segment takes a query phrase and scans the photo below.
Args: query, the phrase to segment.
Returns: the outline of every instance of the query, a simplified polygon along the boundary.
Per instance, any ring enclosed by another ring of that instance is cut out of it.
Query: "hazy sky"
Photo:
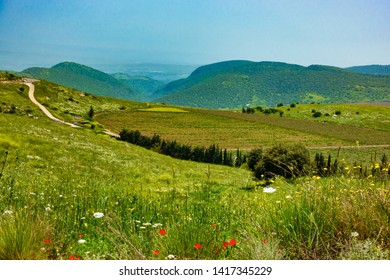
[[[245,59],[255,61],[280,61],[304,65],[317,64],[332,65],[342,67],[370,64],[390,64],[390,0],[384,0],[184,0],[0,0],[0,69],[20,70],[30,66],[50,66],[63,61],[72,61],[93,66],[97,65],[141,62],[152,63],[194,64],[198,65],[233,59]]]

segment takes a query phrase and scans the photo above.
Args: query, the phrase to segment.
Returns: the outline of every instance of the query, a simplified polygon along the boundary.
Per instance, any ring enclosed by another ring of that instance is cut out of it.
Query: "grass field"
[[[28,102],[26,90],[22,91],[19,85],[0,85],[0,96],[3,103],[0,117],[0,259],[237,259],[390,259],[390,188],[387,165],[380,165],[383,152],[390,156],[388,149],[342,149],[339,156],[346,168],[343,176],[320,177],[315,174],[290,180],[277,178],[264,187],[265,182],[253,180],[252,175],[245,167],[237,168],[176,160],[115,139],[89,128],[73,128],[50,121]],[[353,142],[306,132],[271,126],[258,121],[259,115],[211,111],[207,113],[184,109],[190,112],[142,111],[155,105],[110,100],[90,96],[68,89],[58,93],[47,85],[38,89],[39,99],[46,102],[51,111],[72,121],[79,118],[85,120],[89,107],[93,106],[100,115],[96,118],[107,127],[121,129],[118,119],[123,118],[123,127],[134,119],[146,126],[147,122],[168,131],[169,123],[173,133],[180,135],[194,127],[193,136],[185,138],[195,144],[217,139],[214,134],[237,130],[225,143],[235,147],[236,143],[246,143],[251,137],[239,141],[239,135],[245,131],[249,134],[261,131],[252,142],[261,141],[269,133],[263,145],[272,145],[272,137],[292,137],[292,142],[338,145]],[[366,164],[370,174],[362,177],[354,163],[369,157]],[[330,149],[331,153],[336,154],[338,149]],[[13,103],[16,112],[10,112]]]

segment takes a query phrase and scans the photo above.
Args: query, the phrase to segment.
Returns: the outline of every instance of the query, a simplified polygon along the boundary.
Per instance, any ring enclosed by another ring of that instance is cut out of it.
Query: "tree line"
[[[144,148],[158,152],[158,153],[170,156],[174,158],[185,160],[189,160],[197,162],[225,165],[235,167],[239,167],[246,162],[246,155],[238,149],[234,152],[219,148],[217,144],[211,144],[208,148],[203,146],[193,146],[186,144],[181,144],[174,140],[165,140],[155,133],[153,136],[147,136],[143,135],[137,130],[129,130],[123,129],[119,134],[119,139]]]

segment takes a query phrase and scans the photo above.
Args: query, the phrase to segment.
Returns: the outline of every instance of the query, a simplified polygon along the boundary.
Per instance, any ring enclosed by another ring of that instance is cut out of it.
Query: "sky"
[[[244,59],[254,61],[279,61],[307,66],[313,64],[331,65],[339,67],[374,64],[390,64],[390,0],[191,0],[5,0],[0,0],[0,69],[17,71],[33,66],[49,67],[63,61],[70,61],[102,68],[109,65],[115,65],[137,63],[156,63],[190,65],[202,65],[227,60]]]

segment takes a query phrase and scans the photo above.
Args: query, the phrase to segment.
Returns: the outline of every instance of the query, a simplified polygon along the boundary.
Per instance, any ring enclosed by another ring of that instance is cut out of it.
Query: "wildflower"
[[[265,245],[267,242],[266,238],[265,240],[264,238],[262,241],[262,245],[263,243]]]
[[[82,232],[81,234],[80,232],[78,235],[79,238],[82,238],[83,236]]]
[[[355,231],[356,232],[351,232],[351,236],[354,237],[360,236],[359,235],[359,233]]]
[[[153,228],[160,227],[163,225],[161,223],[157,223],[152,225]]]
[[[291,195],[287,195],[285,198],[287,199],[291,199],[293,197]]]
[[[47,238],[43,241],[47,244],[51,243],[50,242],[50,239]]]
[[[154,250],[153,253],[155,255],[159,255],[161,253],[157,250]]]
[[[5,210],[3,213],[3,215],[12,215],[13,212],[10,210]]]
[[[198,243],[194,245],[194,247],[197,251],[198,250],[201,248],[201,245],[202,244]]]
[[[83,239],[79,239],[78,242],[80,244],[82,244],[86,242],[87,241]]]
[[[278,254],[281,254],[281,250],[279,248],[277,251]]]
[[[69,260],[74,260],[75,258],[72,254],[69,258]]]
[[[81,260],[81,258],[80,257],[76,257],[76,260]]]
[[[212,225],[213,230],[214,229],[218,226],[214,223]]]
[[[97,212],[92,215],[96,218],[100,218],[104,217],[104,214],[100,212]]]
[[[172,260],[176,258],[176,256],[171,254],[166,257],[171,260]]]
[[[144,226],[151,226],[151,223],[143,223]]]
[[[233,239],[232,238],[229,242],[229,244],[232,246],[234,246],[238,243]]]
[[[146,229],[146,227],[142,226],[138,227],[141,229]]]
[[[161,235],[165,235],[167,233],[165,229],[161,229],[160,231],[159,229],[159,234]]]
[[[223,242],[222,245],[223,248],[227,248],[229,245],[229,243],[227,242]]]
[[[276,189],[271,187],[265,187],[264,189],[263,187],[263,192],[266,193],[272,193],[276,191]]]

